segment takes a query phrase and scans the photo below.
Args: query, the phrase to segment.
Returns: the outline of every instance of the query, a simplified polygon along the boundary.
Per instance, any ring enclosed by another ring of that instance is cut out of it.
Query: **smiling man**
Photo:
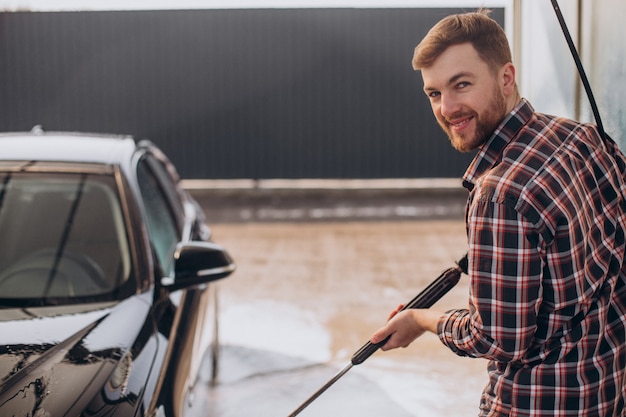
[[[446,312],[412,309],[392,312],[389,322],[370,338],[375,344],[392,335],[382,350],[405,347],[427,330],[438,335],[443,344],[459,355],[487,359],[488,380],[480,401],[480,416],[624,416],[626,352],[626,246],[626,160],[610,137],[601,137],[596,126],[534,112],[530,103],[519,95],[505,31],[483,11],[446,17],[432,28],[415,50],[412,67],[421,71],[425,91],[438,122],[458,151],[479,150],[462,180],[469,193],[466,216],[468,242],[469,306]]]

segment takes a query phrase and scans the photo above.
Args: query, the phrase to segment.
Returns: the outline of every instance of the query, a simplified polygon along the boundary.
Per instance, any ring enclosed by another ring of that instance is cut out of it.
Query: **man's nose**
[[[440,98],[440,111],[443,116],[447,118],[452,116],[460,110],[460,106],[458,102],[452,95],[447,94],[442,94]]]

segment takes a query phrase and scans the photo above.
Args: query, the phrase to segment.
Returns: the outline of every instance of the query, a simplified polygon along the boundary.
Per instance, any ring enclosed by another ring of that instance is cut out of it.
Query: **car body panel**
[[[141,397],[143,393],[142,377],[134,383],[130,375],[124,387],[119,387],[117,392],[113,389],[115,384],[108,382],[121,357],[131,355],[136,373],[147,373],[154,360],[156,349],[148,339],[144,340],[138,335],[154,333],[149,329],[154,325],[149,316],[151,294],[147,293],[129,299],[109,308],[44,318],[0,323],[0,333],[4,335],[15,335],[16,330],[10,328],[12,324],[21,326],[21,335],[28,335],[27,342],[3,344],[0,359],[2,370],[2,392],[0,396],[0,413],[8,415],[66,415],[69,405],[73,408],[88,408],[86,402],[97,402],[98,398],[111,403],[123,395],[127,403]],[[120,319],[126,321],[127,327],[119,326]],[[125,317],[132,317],[137,320],[126,320]],[[45,335],[41,328],[47,328]],[[107,393],[106,386],[111,387]]]

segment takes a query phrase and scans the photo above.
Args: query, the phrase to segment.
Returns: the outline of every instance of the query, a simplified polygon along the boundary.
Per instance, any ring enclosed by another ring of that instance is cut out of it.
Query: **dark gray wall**
[[[421,88],[421,77],[409,66],[413,48],[438,19],[459,9],[297,9],[0,13],[0,131],[28,130],[39,123],[47,130],[74,130],[130,134],[151,139],[169,154],[184,178],[366,178],[459,177],[472,157],[455,152],[436,124]],[[493,16],[503,23],[505,10],[495,9]]]

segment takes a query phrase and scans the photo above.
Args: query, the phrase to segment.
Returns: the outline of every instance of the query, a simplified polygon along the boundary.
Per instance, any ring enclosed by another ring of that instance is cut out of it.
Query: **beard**
[[[506,115],[506,104],[505,99],[499,89],[495,88],[491,96],[489,104],[487,108],[482,115],[472,111],[462,111],[455,114],[451,115],[450,119],[459,119],[469,117],[473,118],[476,126],[474,131],[461,133],[455,132],[445,118],[437,119],[440,126],[448,136],[453,147],[460,152],[469,152],[477,149],[487,142],[495,130]]]

